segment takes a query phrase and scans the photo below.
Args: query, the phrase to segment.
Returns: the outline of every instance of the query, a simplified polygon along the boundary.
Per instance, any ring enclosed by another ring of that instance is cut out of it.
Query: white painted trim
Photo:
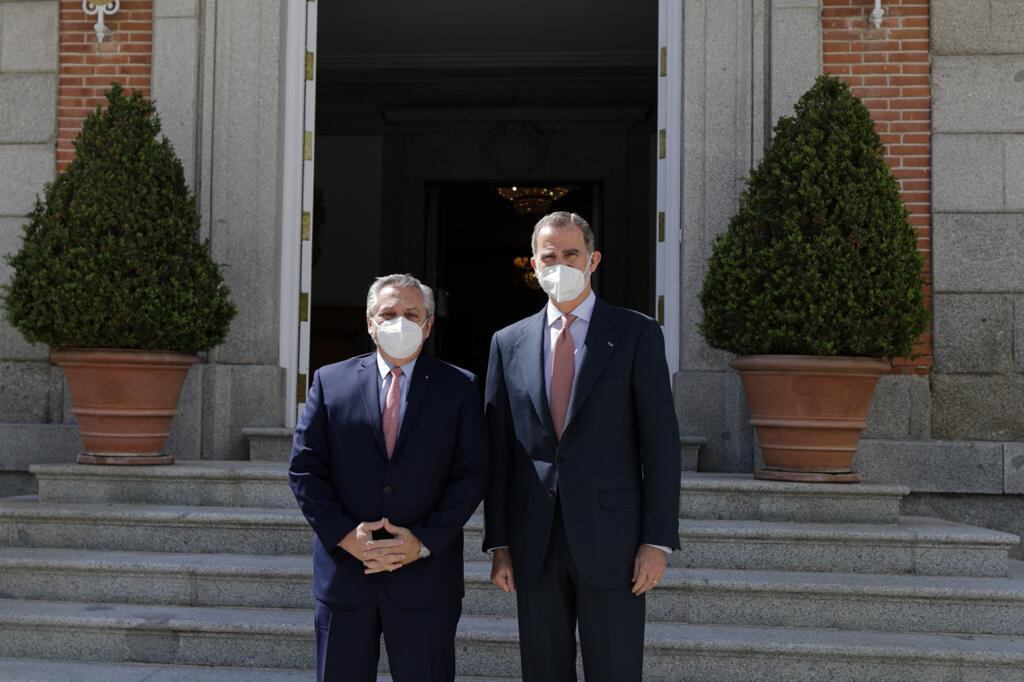
[[[306,0],[288,0],[286,25],[284,82],[283,93],[284,101],[282,193],[280,226],[282,231],[281,241],[280,315],[279,326],[279,363],[286,375],[281,400],[284,407],[284,424],[289,427],[294,426],[296,420],[295,401],[299,354],[299,339],[296,330],[300,284],[300,240],[303,172],[304,78],[306,39]]]
[[[669,370],[673,373],[679,370],[681,353],[680,334],[681,293],[680,289],[681,243],[682,230],[681,217],[683,147],[682,141],[683,7],[679,0],[659,0],[658,124],[657,128],[666,131],[666,158],[657,160],[657,212],[665,212],[665,242],[656,242],[656,265],[655,308],[658,296],[664,296],[664,321],[663,326]],[[660,47],[667,47],[667,76],[660,76]],[[656,215],[654,229],[657,234],[658,228]]]

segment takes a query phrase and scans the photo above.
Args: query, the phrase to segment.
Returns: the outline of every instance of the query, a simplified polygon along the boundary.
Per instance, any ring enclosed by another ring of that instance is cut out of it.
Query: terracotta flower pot
[[[162,453],[175,414],[182,387],[190,367],[199,360],[195,355],[183,353],[124,350],[73,350],[51,351],[50,360],[64,369],[85,452],[78,457],[78,463],[137,465],[174,464],[173,456]]]
[[[785,355],[751,355],[736,358],[729,364],[739,372],[751,410],[751,424],[755,427],[766,468],[755,472],[755,478],[809,482],[859,482],[861,477],[851,469],[878,378],[889,370],[888,362],[868,358]]]

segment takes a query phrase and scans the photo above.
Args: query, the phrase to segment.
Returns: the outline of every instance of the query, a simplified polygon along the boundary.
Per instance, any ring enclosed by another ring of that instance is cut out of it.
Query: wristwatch
[[[430,550],[423,544],[421,542],[418,555],[418,559],[423,559],[428,558],[431,554]]]

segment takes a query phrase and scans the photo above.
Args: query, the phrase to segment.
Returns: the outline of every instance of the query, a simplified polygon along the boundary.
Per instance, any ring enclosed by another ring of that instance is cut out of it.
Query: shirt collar
[[[379,352],[375,353],[377,365],[380,377],[382,381],[386,378],[394,365],[383,358]],[[405,363],[402,367],[403,375],[411,376],[414,370],[415,363],[419,359],[417,358]]]
[[[575,315],[576,319],[589,323],[593,313],[596,302],[596,295],[592,289],[587,298],[569,313]],[[550,327],[563,316],[563,313],[557,309],[553,303],[549,299],[546,310],[547,320],[547,325]]]

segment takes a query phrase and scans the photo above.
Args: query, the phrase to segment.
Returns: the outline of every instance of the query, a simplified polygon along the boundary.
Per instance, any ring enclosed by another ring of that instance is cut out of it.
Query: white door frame
[[[681,212],[682,184],[682,92],[683,0],[659,0],[658,102],[657,177],[656,239],[655,260],[656,273],[655,288],[655,308],[657,316],[663,327],[669,371],[674,374],[679,368],[681,351],[680,342],[680,278],[682,233]]]
[[[316,3],[311,0],[287,0],[284,70],[284,124],[281,217],[281,255],[279,350],[279,363],[286,373],[283,391],[284,424],[293,428],[304,405],[308,380],[309,352],[310,282],[311,278],[313,167],[315,111],[315,61],[317,17]]]
[[[283,175],[280,301],[280,364],[286,373],[283,401],[285,426],[293,427],[303,408],[308,380],[312,233],[313,154],[315,123],[315,60],[317,25],[316,3],[312,0],[288,0],[285,54]],[[657,195],[655,231],[655,312],[663,327],[669,371],[675,373],[680,367],[680,278],[682,163],[682,67],[683,9],[681,0],[659,0]]]

